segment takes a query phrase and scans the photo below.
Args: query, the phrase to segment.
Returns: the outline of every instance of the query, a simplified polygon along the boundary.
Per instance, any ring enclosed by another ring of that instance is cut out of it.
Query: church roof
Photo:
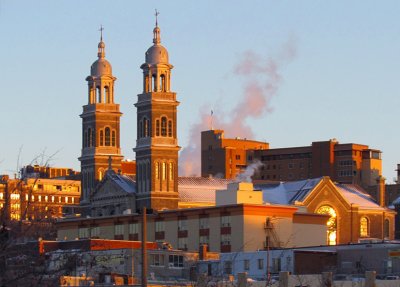
[[[383,208],[377,204],[375,200],[360,187],[360,186],[352,184],[335,184],[339,189],[344,197],[346,198],[349,203],[358,204],[359,208],[383,210],[385,208]]]
[[[103,185],[106,181],[111,180],[112,182],[120,187],[122,191],[124,191],[128,193],[136,193],[137,189],[136,188],[136,183],[131,177],[124,175],[116,173],[113,171],[108,170],[106,173],[105,177],[101,183]]]

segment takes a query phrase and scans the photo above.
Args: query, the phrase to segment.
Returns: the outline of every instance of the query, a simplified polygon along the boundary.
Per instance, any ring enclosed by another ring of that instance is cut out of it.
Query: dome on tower
[[[91,76],[113,75],[112,74],[112,69],[111,65],[105,58],[105,43],[101,40],[98,45],[98,58],[91,66]]]
[[[112,74],[112,69],[111,65],[107,60],[103,58],[100,58],[94,62],[91,66],[91,76],[113,75]]]
[[[161,63],[168,64],[169,62],[169,58],[167,49],[160,44],[161,43],[160,34],[160,29],[157,25],[153,30],[153,34],[154,36],[153,41],[154,45],[149,48],[146,52],[145,56],[147,65],[148,64],[156,64]]]

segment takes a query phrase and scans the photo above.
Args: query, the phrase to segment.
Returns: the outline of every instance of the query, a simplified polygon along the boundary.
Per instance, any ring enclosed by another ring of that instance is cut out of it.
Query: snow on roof
[[[335,184],[345,199],[351,204],[355,204],[359,205],[359,208],[364,209],[362,208],[369,209],[383,210],[386,208],[383,208],[376,203],[375,200],[360,187],[356,185],[352,184]]]
[[[316,185],[320,182],[322,178],[318,178],[310,179],[288,182],[281,182],[277,185],[274,186],[270,184],[265,185],[261,184],[258,184],[254,186],[255,189],[259,189],[263,191],[263,201],[268,203],[288,205],[294,204],[295,201],[302,201]]]
[[[107,173],[108,177],[122,189],[128,193],[136,193],[136,183],[133,179],[128,176],[115,173]]]
[[[215,203],[215,194],[216,190],[223,190],[227,189],[228,183],[234,182],[234,180],[214,178],[194,177],[178,177],[178,186],[179,198],[181,202],[202,202]]]

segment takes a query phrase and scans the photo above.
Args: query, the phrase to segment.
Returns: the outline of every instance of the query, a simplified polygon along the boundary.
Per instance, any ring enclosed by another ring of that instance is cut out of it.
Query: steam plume
[[[239,174],[237,176],[235,180],[236,181],[241,182],[245,181],[246,182],[251,182],[251,179],[257,169],[262,166],[262,163],[259,161],[257,160],[247,166],[245,170]]]
[[[282,80],[280,69],[295,57],[296,51],[293,39],[289,39],[282,47],[279,53],[274,57],[265,58],[251,51],[245,52],[240,61],[234,68],[234,74],[244,81],[243,90],[243,96],[232,110],[228,112],[221,108],[213,117],[213,125],[219,129],[223,129],[228,137],[234,137],[239,136],[245,138],[254,138],[254,134],[247,122],[248,119],[255,119],[263,117],[265,114],[272,111],[270,104],[271,99],[276,95]],[[210,106],[203,106],[199,112],[200,116],[199,121],[191,126],[189,134],[189,144],[181,151],[179,161],[179,174],[182,176],[200,175],[201,165],[201,131],[208,130],[211,122]],[[229,117],[224,116],[226,112]]]

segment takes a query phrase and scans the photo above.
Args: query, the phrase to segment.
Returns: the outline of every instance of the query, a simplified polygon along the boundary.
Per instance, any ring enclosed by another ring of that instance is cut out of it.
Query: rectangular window
[[[188,238],[186,237],[182,237],[184,238],[178,238],[178,249],[185,250],[187,250],[187,246],[188,240],[187,240]]]
[[[231,245],[231,234],[221,234],[221,245]]]
[[[244,262],[244,270],[247,271],[250,269],[250,261],[247,259],[245,259]]]
[[[260,270],[264,269],[264,259],[258,259],[258,269]]]
[[[183,268],[184,264],[184,260],[182,255],[169,255],[169,267],[182,268]]]
[[[187,219],[185,218],[181,218],[179,219],[178,220],[178,231],[183,231],[187,230]]]
[[[83,227],[78,229],[78,234],[79,238],[89,238],[89,228]]]
[[[99,237],[100,235],[100,227],[96,226],[97,227],[91,227],[90,231],[91,235],[92,238]]]
[[[129,234],[138,234],[139,232],[139,223],[130,223],[129,226]]]
[[[276,273],[277,273],[281,271],[281,258],[273,258],[272,264],[273,272]]]
[[[164,257],[165,258],[163,254],[150,254],[150,265],[153,266],[163,266],[165,265],[164,261]]]
[[[123,224],[119,224],[114,226],[115,230],[115,235],[123,235],[124,233],[124,226]]]
[[[156,221],[155,227],[155,231],[158,232],[164,232],[165,230],[165,226],[164,221]]]
[[[223,215],[225,216],[221,216],[221,227],[230,227],[231,225],[231,219],[230,215]]]
[[[224,273],[227,274],[232,274],[232,262],[230,261],[225,261],[224,264]]]
[[[241,156],[240,158],[240,155],[236,155],[235,158],[236,160],[240,160]]]
[[[209,218],[207,217],[201,217],[199,220],[199,225],[200,229],[208,229],[209,227]]]

